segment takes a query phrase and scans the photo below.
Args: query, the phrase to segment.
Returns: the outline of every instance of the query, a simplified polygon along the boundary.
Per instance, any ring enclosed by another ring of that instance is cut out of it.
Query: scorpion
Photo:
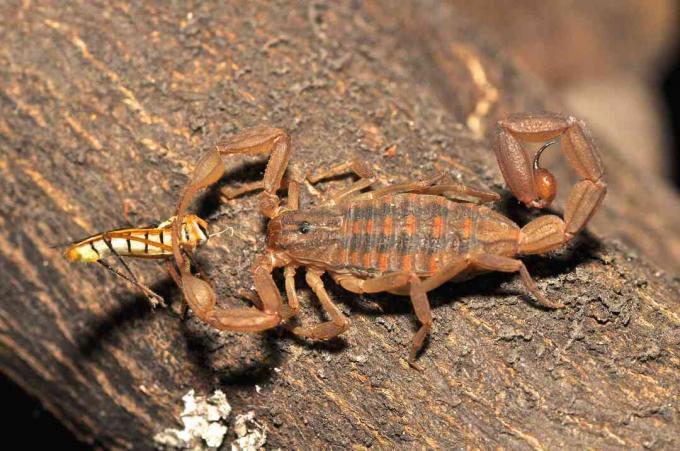
[[[519,256],[545,253],[560,248],[584,228],[606,194],[602,163],[594,142],[584,122],[567,115],[551,113],[532,114],[517,113],[498,121],[494,150],[508,188],[520,202],[531,208],[543,208],[550,205],[557,191],[556,177],[540,165],[540,154],[558,138],[569,165],[581,176],[568,195],[563,219],[553,214],[540,216],[522,227],[484,204],[499,200],[501,195],[455,183],[444,183],[442,175],[423,181],[395,184],[364,192],[373,182],[368,165],[360,160],[352,160],[311,177],[303,176],[292,164],[287,179],[288,200],[283,206],[276,193],[281,187],[291,154],[291,137],[281,129],[263,126],[245,130],[205,153],[197,162],[194,171],[177,204],[175,216],[182,219],[190,203],[199,192],[218,181],[225,171],[224,158],[234,154],[270,154],[263,180],[255,185],[260,188],[259,209],[268,219],[266,248],[251,268],[256,295],[252,300],[254,307],[216,307],[216,295],[210,283],[192,274],[190,262],[183,256],[179,237],[181,220],[174,221],[172,245],[181,289],[188,305],[199,319],[220,330],[255,332],[273,328],[296,315],[300,308],[295,285],[296,268],[305,267],[305,279],[329,318],[320,324],[292,326],[294,335],[326,341],[348,330],[350,322],[327,293],[321,276],[326,272],[342,288],[357,294],[383,292],[409,296],[420,326],[413,338],[407,362],[417,370],[416,358],[434,322],[427,293],[450,280],[464,280],[489,271],[519,273],[522,283],[539,304],[548,308],[563,308],[563,303],[548,300],[539,290]],[[299,208],[300,187],[306,178],[311,183],[349,169],[360,177],[353,184],[310,208]],[[272,276],[274,268],[283,268],[287,306]],[[524,143],[544,143],[537,152],[528,150]]]

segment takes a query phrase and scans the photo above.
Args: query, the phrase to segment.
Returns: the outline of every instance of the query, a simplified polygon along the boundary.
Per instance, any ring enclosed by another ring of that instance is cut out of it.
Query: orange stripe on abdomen
[[[380,272],[384,272],[387,270],[388,266],[388,257],[389,257],[388,253],[382,253],[378,254],[378,268]]]
[[[383,233],[388,236],[392,234],[393,228],[393,218],[390,216],[388,216],[384,218],[383,229]]]
[[[470,217],[466,217],[464,221],[463,230],[463,238],[468,240],[471,236],[472,232],[472,220]]]
[[[432,233],[432,237],[435,238],[440,238],[442,234],[443,228],[443,221],[442,216],[438,215],[433,218]]]
[[[415,234],[416,230],[416,220],[415,215],[408,215],[405,219],[405,221],[404,225],[405,231],[408,235],[412,236]]]
[[[410,255],[405,255],[403,256],[402,257],[402,267],[401,269],[405,272],[410,272],[412,268],[412,256]]]

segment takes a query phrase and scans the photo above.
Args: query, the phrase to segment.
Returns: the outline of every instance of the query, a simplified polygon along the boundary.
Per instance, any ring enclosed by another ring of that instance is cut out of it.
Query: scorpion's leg
[[[220,189],[221,194],[223,199],[230,200],[251,192],[263,189],[264,185],[263,180],[256,180],[258,181],[247,182],[240,185],[236,187],[231,187],[225,186]]]
[[[436,184],[447,176],[444,174],[440,174],[429,179],[419,181],[396,184],[376,189],[369,192],[359,194],[351,199],[353,201],[372,200],[392,194],[410,193],[442,195],[453,200],[459,200],[468,201],[475,198],[481,202],[491,202],[499,200],[500,196],[496,192],[484,191],[461,184],[454,183],[440,184]]]
[[[490,202],[494,202],[500,200],[501,196],[497,193],[490,191],[485,191],[481,190],[461,184],[440,184],[416,192],[421,194],[442,195],[452,200],[465,201],[469,201],[469,199],[475,199],[483,203]]]
[[[395,184],[375,189],[368,192],[358,194],[350,199],[352,202],[359,201],[371,200],[386,196],[386,195],[413,192],[418,192],[431,187],[436,183],[444,178],[446,175],[442,173],[431,178],[419,181]]]
[[[421,326],[414,336],[410,353],[408,359],[409,364],[415,368],[421,370],[415,363],[417,353],[422,347],[426,337],[429,335],[433,321],[431,309],[427,295],[427,291],[424,288],[419,277],[413,273],[410,277],[410,296],[415,313],[421,324]]]
[[[308,269],[306,273],[306,279],[307,283],[319,299],[324,309],[330,317],[330,320],[314,326],[301,326],[293,328],[293,332],[298,335],[314,339],[325,340],[330,339],[342,333],[348,329],[350,322],[332,301],[326,291],[320,275],[323,274],[313,270]]]
[[[295,268],[291,266],[286,266],[284,269],[284,277],[285,289],[288,301],[288,306],[285,306],[282,311],[282,319],[287,320],[296,315],[299,310],[299,302],[296,291],[294,278],[296,273]]]
[[[354,159],[326,169],[320,170],[313,174],[297,179],[301,183],[307,182],[314,184],[322,180],[342,174],[351,171],[362,179],[358,181],[349,188],[341,192],[334,195],[333,200],[339,197],[343,197],[348,194],[362,189],[370,185],[373,180],[365,180],[372,177],[372,171],[369,165],[364,160]],[[232,199],[253,191],[261,189],[265,186],[262,180],[243,184],[235,188],[227,187],[222,187],[222,194],[225,199]],[[313,191],[313,194],[317,195],[319,194]]]
[[[347,275],[338,275],[333,278],[342,286],[349,291],[357,293],[374,293],[385,291],[400,294],[409,294],[416,316],[421,324],[419,329],[414,336],[408,359],[408,363],[418,370],[422,369],[415,364],[416,357],[430,331],[433,321],[430,305],[427,296],[427,290],[417,275],[405,273],[391,273],[369,279],[362,279]]]
[[[367,162],[357,158],[353,159],[326,169],[319,170],[313,174],[308,175],[307,179],[310,183],[314,184],[322,180],[334,177],[351,171],[359,177],[362,178],[369,178],[373,176],[373,172]]]
[[[523,262],[519,260],[503,256],[492,254],[475,254],[470,257],[471,264],[480,269],[503,272],[519,272],[522,280],[525,286],[541,305],[550,308],[564,308],[563,304],[549,301],[540,291],[531,277]]]
[[[438,287],[447,281],[453,279],[471,266],[481,269],[493,271],[506,272],[519,272],[522,280],[529,292],[537,299],[540,304],[550,308],[560,308],[564,305],[548,301],[538,289],[535,283],[528,272],[524,263],[520,260],[493,254],[470,254],[457,257],[454,259],[438,272],[422,281],[423,290],[429,291]]]
[[[349,197],[354,193],[358,192],[374,183],[373,172],[368,162],[356,158],[337,165],[330,168],[318,171],[314,174],[307,176],[307,180],[311,185],[325,179],[334,177],[338,175],[351,171],[360,178],[348,187],[336,192],[328,199],[323,202],[323,205],[333,206],[338,204]]]
[[[605,196],[606,186],[602,179],[604,171],[600,157],[592,138],[584,123],[573,118],[555,114],[544,114],[540,115],[518,114],[499,121],[497,142],[494,148],[504,177],[514,195],[529,207],[542,208],[550,204],[555,195],[556,185],[552,174],[539,166],[540,150],[531,156],[520,141],[541,142],[561,137],[562,150],[570,164],[582,179],[571,191],[566,204],[564,226],[564,241],[569,239],[584,227]]]
[[[331,273],[331,277],[341,286],[348,291],[359,294],[370,293],[376,293],[386,291],[392,292],[397,289],[407,286],[409,282],[409,274],[394,272],[367,279],[363,279],[350,275],[342,274],[336,275]]]

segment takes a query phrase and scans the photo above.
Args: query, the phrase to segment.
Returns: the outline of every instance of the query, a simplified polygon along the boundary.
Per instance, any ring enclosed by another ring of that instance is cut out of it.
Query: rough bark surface
[[[300,3],[252,1],[214,4],[87,2],[58,7],[50,2],[4,2],[0,10],[0,297],[0,369],[37,397],[82,439],[106,447],[149,449],[155,432],[177,425],[182,396],[191,388],[202,394],[221,387],[237,410],[252,409],[269,431],[268,446],[288,448],[462,448],[678,448],[680,432],[680,282],[646,261],[643,253],[674,274],[680,267],[680,202],[668,187],[628,166],[605,142],[600,145],[608,172],[609,196],[587,232],[562,253],[525,259],[541,290],[568,305],[561,311],[544,310],[531,305],[516,277],[492,273],[461,284],[448,284],[430,295],[436,323],[428,346],[419,361],[425,372],[411,370],[404,360],[416,324],[407,298],[385,295],[356,297],[327,282],[329,290],[353,322],[342,338],[328,343],[309,343],[279,329],[263,334],[217,333],[190,316],[182,322],[171,309],[151,311],[145,300],[98,268],[69,265],[51,245],[126,224],[124,210],[134,225],[168,218],[196,157],[223,137],[260,122],[285,128],[293,135],[294,161],[307,170],[333,164],[357,154],[373,163],[383,183],[424,177],[445,169],[465,183],[498,189],[504,186],[490,146],[495,120],[512,111],[560,110],[547,93],[509,66],[499,53],[463,22],[460,11],[439,2]],[[252,195],[220,205],[213,191],[194,207],[217,228],[233,227],[198,253],[226,303],[238,303],[234,293],[251,285],[249,267],[264,244],[263,223]],[[140,277],[178,305],[179,295],[158,265],[134,264]],[[263,159],[234,160],[223,182],[231,184],[260,178]],[[302,322],[319,321],[320,314],[301,277]],[[559,160],[552,162],[564,190],[574,178]],[[320,184],[322,192],[345,186],[347,178]],[[500,206],[522,217],[512,200]]]

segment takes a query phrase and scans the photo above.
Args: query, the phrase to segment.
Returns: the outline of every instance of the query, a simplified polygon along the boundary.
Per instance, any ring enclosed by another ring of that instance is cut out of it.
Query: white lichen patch
[[[231,451],[256,451],[262,449],[266,441],[266,428],[255,421],[255,415],[253,411],[247,412],[249,413],[237,415],[234,424],[234,431],[238,439],[231,442]],[[255,427],[248,427],[250,423]]]
[[[154,442],[161,447],[169,447],[194,450],[215,449],[221,445],[227,432],[226,421],[231,412],[231,407],[227,400],[226,395],[220,390],[216,390],[210,397],[196,396],[194,390],[190,390],[182,399],[184,403],[184,409],[180,416],[181,421],[183,425],[183,429],[168,428],[154,436]]]

